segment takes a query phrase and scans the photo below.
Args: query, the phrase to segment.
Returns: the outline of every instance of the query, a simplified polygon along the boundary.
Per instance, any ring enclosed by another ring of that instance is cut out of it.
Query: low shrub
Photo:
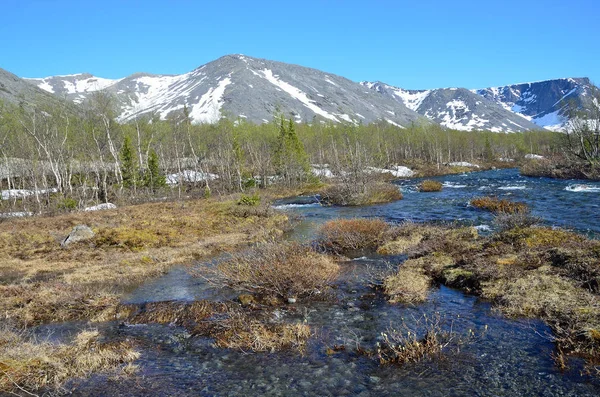
[[[194,272],[217,286],[225,286],[263,296],[273,296],[286,300],[290,298],[306,298],[314,294],[318,294],[335,280],[339,271],[339,265],[327,256],[313,251],[309,247],[294,242],[270,243],[261,244],[246,252],[233,254],[232,258],[222,262],[213,267],[205,267]]]
[[[438,181],[432,180],[424,180],[419,184],[419,188],[418,188],[420,192],[438,192],[442,190],[442,183]]]
[[[514,212],[510,213],[502,212],[498,212],[494,219],[494,223],[500,232],[507,231],[512,229],[521,228],[528,228],[540,224],[543,220],[539,217],[533,216],[525,212]]]
[[[529,210],[526,204],[518,202],[514,202],[504,199],[499,199],[495,197],[491,197],[481,197],[473,199],[470,203],[473,207],[486,210],[493,212],[500,213],[527,213]]]
[[[453,323],[446,324],[439,314],[431,316],[424,315],[419,318],[413,318],[413,324],[409,324],[405,319],[398,327],[390,327],[381,335],[382,342],[378,343],[376,354],[380,364],[395,364],[399,365],[431,359],[448,353],[459,351],[461,346],[476,338],[472,329],[463,335],[453,331]]]
[[[375,249],[384,242],[385,234],[391,228],[384,220],[374,219],[355,218],[353,219],[338,219],[326,222],[319,230],[317,234],[317,243],[319,247],[329,252],[340,254],[347,252],[366,249]]]
[[[259,195],[257,194],[250,195],[242,194],[240,199],[238,200],[237,204],[243,206],[256,206],[260,204],[261,199]]]

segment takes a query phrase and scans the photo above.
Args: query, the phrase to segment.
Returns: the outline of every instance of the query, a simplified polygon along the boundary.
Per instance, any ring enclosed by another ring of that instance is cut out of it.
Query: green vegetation
[[[234,123],[225,119],[214,125],[193,125],[187,109],[171,114],[166,121],[148,115],[125,124],[116,122],[115,101],[108,93],[99,92],[85,105],[83,114],[70,113],[59,107],[44,105],[34,108],[21,108],[7,104],[0,108],[0,159],[6,174],[0,185],[1,189],[37,189],[42,191],[27,198],[4,201],[2,209],[38,212],[50,210],[49,205],[65,198],[76,200],[78,209],[102,202],[121,204],[144,201],[159,197],[204,197],[214,193],[225,194],[276,185],[287,188],[297,188],[307,183],[319,184],[310,171],[310,164],[326,165],[336,177],[335,183],[351,187],[354,204],[367,204],[398,199],[400,193],[373,183],[376,173],[368,169],[407,165],[426,175],[462,171],[443,164],[457,160],[484,164],[491,151],[494,155],[519,159],[532,150],[545,156],[561,154],[560,134],[540,131],[529,133],[506,134],[444,130],[438,127],[416,125],[403,129],[384,123],[354,126],[322,123],[297,124],[280,116],[270,123],[255,125],[240,120]],[[165,175],[174,175],[169,178],[170,188],[165,187]],[[60,207],[59,211],[69,211],[71,207]]]

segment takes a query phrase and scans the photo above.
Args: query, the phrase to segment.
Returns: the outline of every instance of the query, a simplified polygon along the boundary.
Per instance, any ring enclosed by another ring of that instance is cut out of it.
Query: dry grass
[[[237,214],[235,202],[213,199],[178,202],[167,202],[136,205],[115,210],[69,214],[53,217],[37,217],[4,221],[0,241],[0,269],[4,286],[0,284],[0,311],[4,317],[24,326],[54,321],[78,320],[94,317],[116,303],[121,291],[146,279],[160,274],[173,264],[193,261],[282,233],[281,229],[286,227],[287,217],[278,213],[262,214]],[[60,242],[77,224],[87,224],[97,233],[93,241],[76,243],[66,249],[60,248]]]
[[[307,246],[292,242],[261,244],[246,252],[234,254],[232,258],[217,265],[204,267],[196,271],[196,274],[219,286],[227,286],[234,289],[248,292],[263,297],[274,297],[284,300],[291,298],[297,298],[304,299],[321,292],[335,280],[339,271],[339,265],[327,256],[313,251]]]
[[[397,273],[385,278],[383,284],[384,293],[389,297],[390,302],[398,303],[409,303],[413,304],[422,302],[426,300],[428,292],[431,282],[431,278],[419,271],[411,268],[401,266]]]
[[[86,377],[93,373],[119,371],[123,374],[131,374],[136,368],[132,363],[140,356],[129,342],[100,343],[98,330],[81,331],[75,338],[74,342],[68,345],[34,341],[8,329],[3,329],[0,333],[0,391],[18,395],[23,395],[59,389],[67,379],[78,377]]]
[[[322,202],[329,205],[348,206],[370,205],[391,202],[399,200],[403,198],[402,194],[397,186],[389,183],[381,182],[373,182],[365,185],[345,184],[331,185],[321,192],[321,198]]]
[[[410,222],[405,222],[399,226],[391,227],[385,234],[383,238],[386,242],[382,245],[378,247],[377,252],[382,255],[399,255],[407,253],[412,248],[416,247],[424,239],[427,232],[427,228],[421,225]]]
[[[264,352],[271,352],[283,350],[289,350],[304,351],[307,341],[312,334],[309,326],[303,323],[269,324],[249,317],[242,312],[236,311],[231,311],[224,317],[215,322],[208,335],[214,338],[216,346],[223,348],[236,349],[245,351]]]
[[[499,199],[496,197],[479,197],[479,198],[472,199],[470,203],[473,207],[486,210],[493,212],[500,213],[527,213],[529,210],[526,204],[517,202],[513,202],[505,199]]]
[[[507,227],[490,236],[481,239],[467,228],[408,226],[399,233],[405,241],[410,241],[412,236],[420,242],[406,250],[410,258],[401,267],[411,269],[444,284],[478,294],[493,301],[496,307],[506,315],[541,318],[552,328],[557,346],[561,353],[559,362],[565,364],[566,355],[572,353],[586,357],[593,369],[600,360],[600,287],[600,242],[596,241],[566,230],[528,226],[529,222],[518,222],[511,228]]]
[[[338,254],[353,251],[367,249],[375,249],[385,241],[386,234],[392,227],[382,220],[376,219],[352,218],[354,219],[338,219],[326,222],[319,230],[317,236],[317,244],[326,251]]]
[[[293,323],[273,323],[257,317],[265,313],[244,311],[232,303],[221,303],[206,301],[196,301],[191,303],[177,302],[158,302],[146,304],[142,306],[130,305],[120,307],[118,312],[125,315],[126,321],[133,324],[139,324],[156,323],[182,326],[188,330],[192,335],[213,338],[217,347],[257,352],[287,350],[303,351],[311,334],[310,328],[307,324]]]
[[[420,192],[437,192],[441,191],[443,186],[441,182],[433,180],[425,180],[420,183],[418,188]]]

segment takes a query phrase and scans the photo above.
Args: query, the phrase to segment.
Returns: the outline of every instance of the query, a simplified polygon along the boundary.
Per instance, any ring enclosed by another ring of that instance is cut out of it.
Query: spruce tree
[[[144,186],[148,187],[154,192],[160,188],[166,186],[166,179],[164,175],[160,172],[159,161],[157,153],[152,149],[149,154],[147,162],[148,168],[145,174],[144,179]]]
[[[123,187],[129,188],[136,186],[138,177],[138,167],[136,163],[135,158],[132,147],[131,140],[127,135],[124,139],[123,145],[120,152],[121,167],[121,171],[123,180]]]
[[[274,163],[277,174],[284,178],[286,182],[290,183],[295,180],[299,180],[304,179],[310,170],[308,158],[303,145],[296,132],[293,120],[289,120],[286,127],[286,120],[282,117],[280,121],[279,132],[274,153]]]

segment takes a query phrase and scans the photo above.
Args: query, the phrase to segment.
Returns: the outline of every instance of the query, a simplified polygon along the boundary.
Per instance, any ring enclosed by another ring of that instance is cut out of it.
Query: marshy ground
[[[266,205],[238,205],[240,198],[150,204],[91,214],[15,220],[3,223],[5,259],[2,310],[9,322],[0,346],[4,389],[25,395],[17,386],[39,395],[50,388],[84,395],[112,394],[117,395],[175,394],[188,395],[260,394],[367,395],[373,394],[492,395],[595,395],[600,390],[596,370],[598,311],[597,298],[598,242],[584,235],[597,233],[600,226],[586,217],[576,224],[580,211],[589,212],[598,204],[596,196],[578,197],[582,207],[562,202],[569,182],[528,180],[509,170],[438,178],[444,189],[421,195],[418,181],[401,182],[403,200],[374,206],[343,207],[281,203],[284,214]],[[468,204],[480,196],[526,204],[531,210],[493,223],[494,214]],[[97,233],[93,240],[62,250],[58,244],[75,224],[86,223]],[[286,235],[288,216],[299,214],[305,219]],[[552,219],[562,219],[561,226],[577,226],[577,232],[551,228]],[[101,353],[101,360],[82,354],[88,346]],[[45,384],[31,374],[51,373]],[[536,224],[528,216],[541,216],[546,223]],[[73,357],[80,365],[75,369],[64,357]],[[30,239],[40,244],[18,244]],[[224,252],[215,262],[207,259]],[[460,217],[460,224],[447,223]]]

